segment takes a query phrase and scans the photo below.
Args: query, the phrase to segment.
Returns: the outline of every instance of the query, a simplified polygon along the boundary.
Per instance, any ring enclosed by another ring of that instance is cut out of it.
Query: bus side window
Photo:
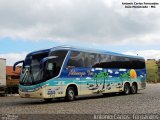
[[[102,68],[106,68],[110,67],[111,57],[110,55],[102,55],[104,54],[100,55],[100,60],[99,67]]]
[[[95,54],[95,56],[92,66],[94,68],[99,68],[100,56],[99,54]]]
[[[128,69],[132,68],[132,61],[130,61],[130,58],[124,57],[123,56],[123,61],[121,61],[121,68],[125,68]]]
[[[97,65],[98,63],[99,65],[99,55],[94,53],[85,53],[85,60],[84,64],[85,62],[85,67],[90,67],[91,68],[92,67],[96,67]]]
[[[116,56],[112,56],[111,59],[111,67],[114,68],[124,68],[129,69],[131,65],[129,62],[130,62],[129,59],[125,58],[126,57]]]
[[[145,68],[145,61],[141,59],[132,58],[131,60],[133,69],[141,69]]]
[[[84,53],[82,52],[72,51],[70,55],[70,59],[68,60],[67,67],[84,67]]]

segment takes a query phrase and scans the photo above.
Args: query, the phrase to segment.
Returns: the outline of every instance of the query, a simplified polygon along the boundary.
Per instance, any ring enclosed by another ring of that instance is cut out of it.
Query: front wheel
[[[75,100],[75,91],[73,87],[68,87],[66,91],[66,99],[67,101],[71,101]]]
[[[124,91],[122,92],[126,95],[130,94],[130,85],[126,83],[124,86]]]

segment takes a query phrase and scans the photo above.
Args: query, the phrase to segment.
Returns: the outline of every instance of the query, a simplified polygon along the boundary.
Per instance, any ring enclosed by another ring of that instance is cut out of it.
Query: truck
[[[5,95],[6,85],[6,59],[0,58],[0,96],[4,96]]]
[[[18,93],[18,88],[20,76],[21,68],[19,65],[16,70],[17,71],[13,71],[13,66],[6,66],[6,94],[14,94]]]

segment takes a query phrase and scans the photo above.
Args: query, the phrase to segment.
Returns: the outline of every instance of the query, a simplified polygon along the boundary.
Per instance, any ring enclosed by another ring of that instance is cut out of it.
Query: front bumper
[[[46,87],[43,87],[37,90],[31,90],[33,91],[29,90],[31,91],[27,90],[29,91],[23,91],[19,89],[19,93],[20,97],[25,98],[44,98],[42,99],[47,98],[56,98],[64,96],[61,94],[58,93],[60,92],[56,92],[54,88],[55,87],[48,86],[44,86]]]

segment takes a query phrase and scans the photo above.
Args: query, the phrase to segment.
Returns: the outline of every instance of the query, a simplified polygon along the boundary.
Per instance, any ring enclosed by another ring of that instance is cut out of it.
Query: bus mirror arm
[[[13,66],[13,71],[17,70],[16,69],[16,66],[21,63],[24,63],[24,60],[16,62]]]
[[[65,69],[70,70],[75,68],[75,66],[74,66],[67,66],[67,68]]]

